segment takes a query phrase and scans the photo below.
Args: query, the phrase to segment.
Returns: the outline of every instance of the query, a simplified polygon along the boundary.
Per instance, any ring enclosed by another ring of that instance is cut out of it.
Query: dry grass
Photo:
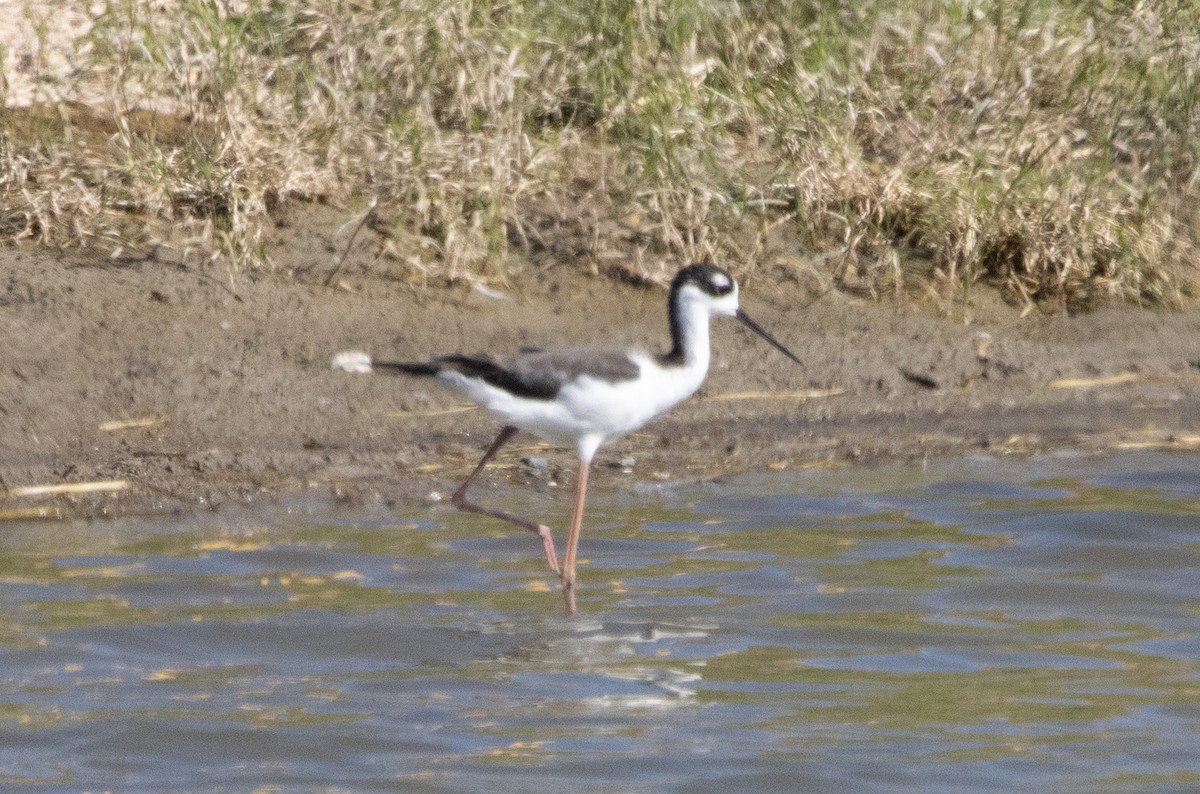
[[[318,199],[344,208],[350,226],[365,216],[402,277],[499,279],[531,260],[617,264],[641,278],[660,279],[681,260],[714,257],[744,271],[763,266],[828,285],[874,292],[917,289],[962,296],[979,280],[998,281],[1018,300],[1087,305],[1110,298],[1173,302],[1189,296],[1196,257],[1200,8],[1184,3],[1017,0],[732,3],[719,0],[603,0],[582,6],[560,0],[477,4],[422,0],[158,0],[113,0],[90,11],[90,29],[72,40],[68,71],[45,69],[31,109],[8,111],[0,155],[0,219],[5,234],[54,244],[129,249],[159,247],[224,261],[233,269],[270,265],[263,232],[280,205]]]

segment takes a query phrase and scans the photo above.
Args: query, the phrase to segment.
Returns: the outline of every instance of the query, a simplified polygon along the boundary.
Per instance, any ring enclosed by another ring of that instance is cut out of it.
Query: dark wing
[[[535,399],[552,399],[557,392],[558,386],[528,376],[503,367],[491,359],[483,356],[448,355],[437,357],[427,362],[373,362],[373,369],[419,376],[435,376],[446,371],[454,371],[483,381],[518,395]]]
[[[519,356],[510,367],[502,366],[490,358],[482,356],[446,355],[421,363],[374,362],[374,368],[401,372],[413,375],[432,376],[448,370],[455,371],[469,377],[477,378],[520,397],[547,400],[554,399],[563,386],[581,375],[589,375],[596,378],[616,382],[636,378],[640,372],[638,366],[625,352],[593,350],[586,348],[534,352]]]
[[[585,375],[601,380],[616,382],[635,379],[641,370],[626,352],[598,350],[590,348],[572,348],[533,353],[518,357],[509,369],[510,373],[529,389],[548,399],[556,395],[563,386],[581,376]]]

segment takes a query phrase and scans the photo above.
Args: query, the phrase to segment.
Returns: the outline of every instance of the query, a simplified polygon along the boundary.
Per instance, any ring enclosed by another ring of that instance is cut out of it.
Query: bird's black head
[[[683,360],[686,348],[684,318],[685,306],[703,306],[710,316],[734,316],[749,328],[796,363],[800,363],[798,358],[747,315],[738,305],[738,287],[732,276],[725,270],[712,263],[705,262],[689,265],[678,272],[672,281],[669,299],[669,314],[673,344],[668,360]]]
[[[670,292],[675,293],[684,286],[690,284],[694,285],[703,292],[713,297],[727,295],[736,289],[736,284],[732,276],[724,269],[709,262],[703,262],[689,265],[680,270],[673,279]]]

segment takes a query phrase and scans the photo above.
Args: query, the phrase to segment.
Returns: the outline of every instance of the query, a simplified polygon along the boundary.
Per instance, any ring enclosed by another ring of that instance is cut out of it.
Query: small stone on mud
[[[526,475],[540,478],[549,475],[549,462],[547,458],[539,456],[531,456],[520,459],[520,462],[523,470]]]

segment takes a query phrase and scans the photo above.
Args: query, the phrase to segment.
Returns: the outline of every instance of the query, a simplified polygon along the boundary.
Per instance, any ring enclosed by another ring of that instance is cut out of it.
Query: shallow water
[[[1144,455],[1098,460],[1054,455],[1030,461],[964,460],[936,466],[773,473],[699,485],[616,483],[593,490],[582,547],[580,617],[566,620],[535,538],[478,517],[442,510],[348,508],[299,498],[267,510],[195,515],[177,521],[0,525],[0,785],[4,790],[241,791],[272,785],[301,790],[510,791],[1195,791],[1200,783],[1200,455]],[[514,487],[480,492],[509,508],[565,521],[567,494]]]

